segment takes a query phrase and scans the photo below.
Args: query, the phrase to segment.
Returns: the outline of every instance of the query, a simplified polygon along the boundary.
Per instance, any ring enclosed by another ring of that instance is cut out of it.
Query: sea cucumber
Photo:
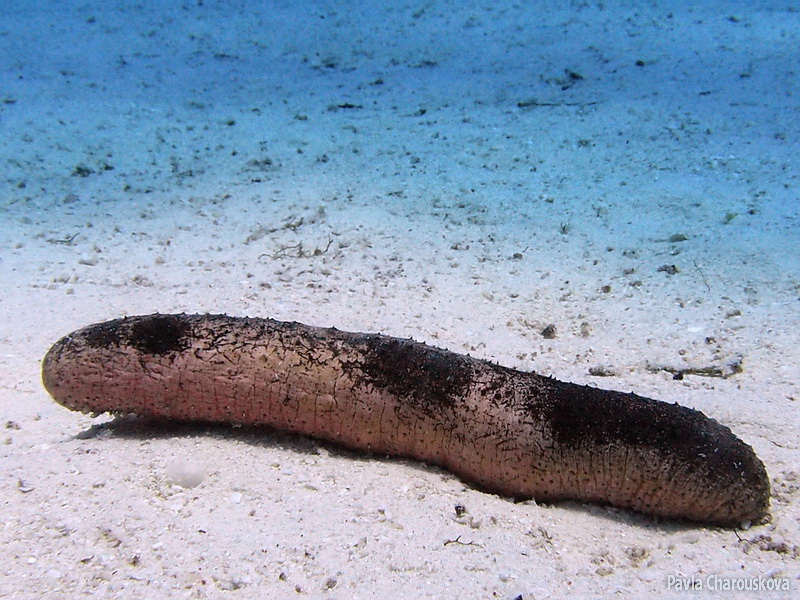
[[[770,490],[766,470],[751,448],[724,426],[696,410],[631,394],[563,382],[400,338],[308,326],[299,323],[221,315],[157,314],[129,317],[91,325],[62,338],[49,351],[43,361],[43,384],[57,402],[68,408],[90,413],[128,413],[165,419],[261,425],[309,436],[371,453],[413,458],[448,470],[481,489],[519,499],[553,502],[568,499],[606,504],[660,516],[728,526],[764,521],[768,514]]]

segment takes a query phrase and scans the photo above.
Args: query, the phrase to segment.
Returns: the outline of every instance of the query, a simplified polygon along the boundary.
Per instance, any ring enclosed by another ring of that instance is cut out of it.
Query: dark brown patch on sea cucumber
[[[119,347],[123,339],[121,334],[120,325],[124,319],[116,319],[111,321],[96,324],[87,328],[82,332],[87,345],[93,348],[104,348]]]
[[[160,315],[156,314],[144,317],[124,318],[98,324],[91,327],[84,334],[87,344],[94,348],[108,348],[129,345],[145,354],[162,355],[171,352],[179,352],[185,350],[189,344],[187,337],[191,331],[191,326],[187,319],[179,315]]]
[[[636,395],[550,380],[544,401],[538,400],[536,410],[549,421],[555,440],[566,448],[600,448],[620,444],[630,448],[649,448],[658,451],[662,456],[675,458],[682,463],[713,472],[719,480],[736,481],[744,476],[753,487],[763,486],[764,469],[750,447],[733,435],[729,428],[707,417],[701,412],[675,404],[669,404]]]
[[[462,401],[470,386],[472,370],[469,364],[462,356],[410,340],[365,334],[359,342],[364,348],[362,361],[359,366],[367,383],[379,389],[383,389],[404,400],[427,416],[441,415],[443,410],[450,409]]]
[[[673,452],[682,445],[688,432],[695,432],[694,422],[707,421],[701,414],[688,408],[655,401],[631,394],[565,383],[551,379],[548,388],[546,401],[539,400],[558,442],[569,445],[583,445],[587,443],[601,445],[617,442],[637,446],[646,446],[669,452]]]

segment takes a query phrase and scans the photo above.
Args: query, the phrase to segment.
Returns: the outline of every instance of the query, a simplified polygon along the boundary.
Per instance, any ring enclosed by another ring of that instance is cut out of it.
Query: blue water
[[[503,235],[571,229],[600,246],[687,234],[715,247],[707,259],[718,260],[743,239],[778,277],[778,285],[786,292],[798,277],[796,257],[784,254],[797,243],[798,46],[800,15],[792,2],[448,2],[383,4],[379,2],[27,2],[11,0],[0,5],[0,179],[4,184],[3,206],[37,214],[67,197],[81,206],[108,200],[132,206],[150,194],[262,185],[261,192],[314,189],[323,199],[351,194],[367,203],[429,213],[436,198],[463,197],[486,212]]]

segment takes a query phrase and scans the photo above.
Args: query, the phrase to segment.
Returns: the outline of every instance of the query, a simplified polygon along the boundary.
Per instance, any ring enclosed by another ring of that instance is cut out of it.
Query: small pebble
[[[167,464],[164,475],[176,485],[186,488],[193,488],[198,486],[205,478],[205,471],[202,466],[196,463],[184,460],[175,460]]]
[[[647,582],[651,582],[657,579],[663,575],[656,569],[648,568],[647,569],[643,569],[638,572],[638,578],[643,581]]]
[[[690,532],[683,535],[679,537],[679,542],[687,544],[694,544],[700,541],[700,535],[695,532]]]

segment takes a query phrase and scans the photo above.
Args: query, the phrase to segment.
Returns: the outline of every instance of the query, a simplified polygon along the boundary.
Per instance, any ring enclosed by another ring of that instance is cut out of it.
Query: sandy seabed
[[[743,597],[735,581],[787,581],[792,590],[755,588],[760,598],[789,598],[800,586],[800,250],[798,70],[800,14],[791,2],[453,2],[275,2],[195,1],[163,8],[156,2],[6,2],[0,6],[0,246],[3,424],[0,598],[434,598]],[[634,392],[696,408],[734,429],[765,461],[773,485],[772,522],[740,532],[658,520],[605,507],[520,503],[474,490],[447,473],[408,461],[366,457],[297,437],[245,428],[160,425],[70,413],[53,402],[40,384],[40,360],[53,341],[84,324],[130,314],[180,311],[260,316],[402,336],[575,382]]]

